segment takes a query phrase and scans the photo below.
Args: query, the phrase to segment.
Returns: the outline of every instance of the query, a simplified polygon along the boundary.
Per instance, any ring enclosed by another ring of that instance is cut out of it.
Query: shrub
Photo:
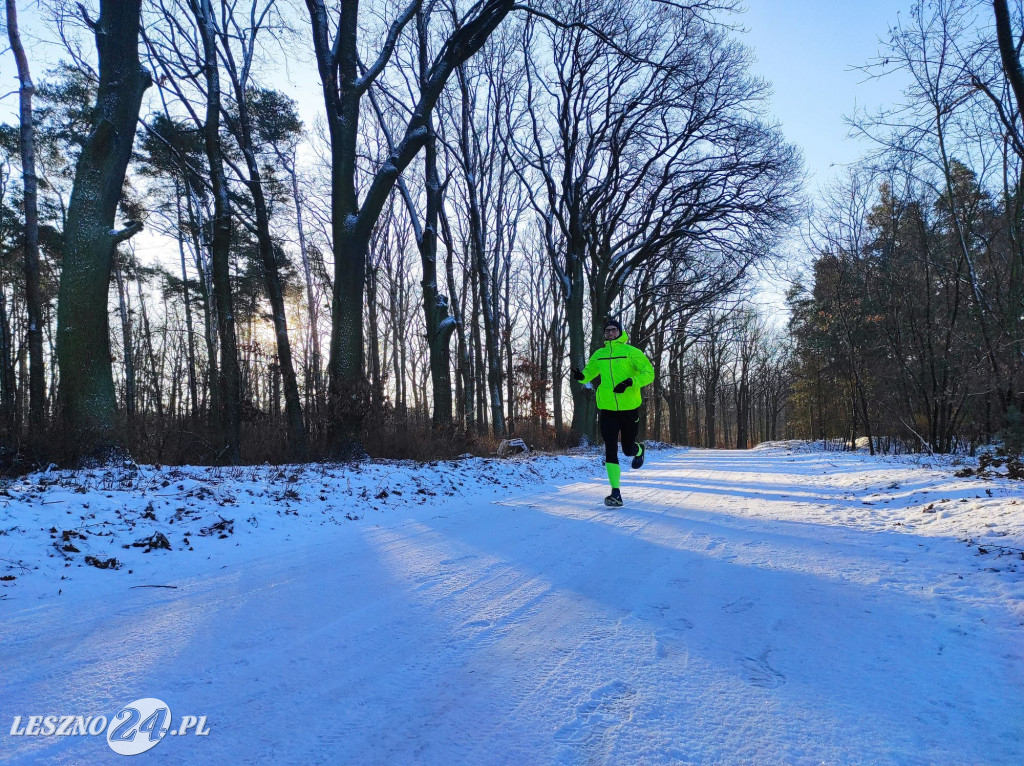
[[[998,434],[1003,443],[1003,449],[1008,456],[1017,457],[1024,455],[1024,417],[1017,406],[1010,406],[1006,413],[1003,427]]]

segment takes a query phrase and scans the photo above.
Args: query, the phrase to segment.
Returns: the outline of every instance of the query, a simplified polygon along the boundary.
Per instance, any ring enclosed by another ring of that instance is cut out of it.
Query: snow
[[[650,450],[643,470],[623,472],[624,508],[606,509],[599,452],[525,459],[226,469],[149,467],[35,474],[0,488],[0,574],[17,577],[0,583],[0,751],[14,762],[99,763],[114,760],[103,737],[9,737],[14,715],[110,715],[132,700],[152,696],[168,703],[174,716],[208,716],[209,737],[167,737],[144,757],[160,763],[559,764],[811,763],[1020,764],[1024,758],[1024,482],[954,476],[954,461],[819,451],[784,443],[753,451]],[[166,535],[174,551],[125,547],[156,532]],[[79,566],[86,555],[120,560],[120,570]],[[65,531],[78,552],[60,553]]]

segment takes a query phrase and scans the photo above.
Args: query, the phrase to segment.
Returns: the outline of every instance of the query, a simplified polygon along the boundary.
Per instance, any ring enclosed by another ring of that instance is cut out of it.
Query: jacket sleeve
[[[596,351],[590,358],[583,370],[584,377],[582,381],[580,381],[581,385],[588,383],[599,376],[600,372],[596,358]]]
[[[652,383],[655,378],[655,372],[652,364],[643,351],[633,346],[632,363],[635,371],[633,384],[638,387],[646,386]]]

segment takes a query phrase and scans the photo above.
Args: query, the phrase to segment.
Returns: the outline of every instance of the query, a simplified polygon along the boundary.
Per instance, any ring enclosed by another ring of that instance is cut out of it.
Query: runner
[[[628,335],[623,333],[620,321],[610,318],[604,324],[604,345],[595,351],[583,370],[572,368],[574,378],[583,384],[600,377],[596,393],[600,430],[605,443],[606,455],[605,465],[612,492],[605,500],[606,506],[623,506],[620,488],[620,470],[617,445],[620,435],[624,454],[632,457],[631,468],[640,468],[644,461],[644,447],[636,439],[639,428],[641,397],[641,388],[653,382],[655,374],[652,364],[641,350],[628,344]]]

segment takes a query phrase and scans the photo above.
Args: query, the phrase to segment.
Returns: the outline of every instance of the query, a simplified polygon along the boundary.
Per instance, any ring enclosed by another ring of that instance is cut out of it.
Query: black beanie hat
[[[620,333],[622,332],[622,324],[617,320],[610,317],[605,320],[604,327],[605,329],[609,326],[613,326],[617,328]]]

